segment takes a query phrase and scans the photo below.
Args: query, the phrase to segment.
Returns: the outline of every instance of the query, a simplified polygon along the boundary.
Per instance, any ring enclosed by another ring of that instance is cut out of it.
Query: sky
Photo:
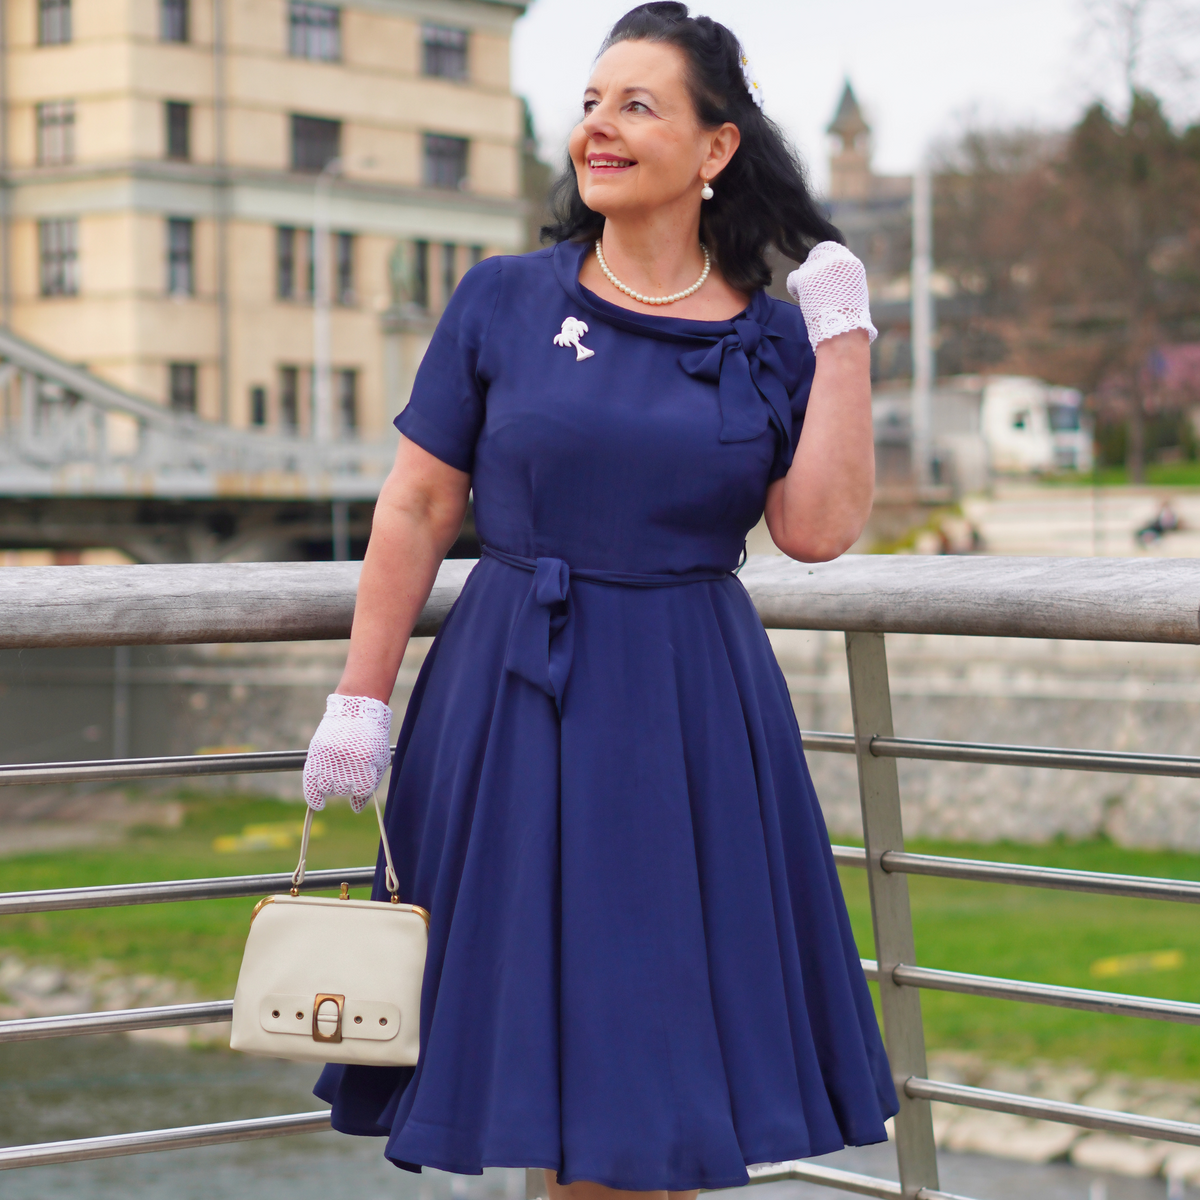
[[[881,173],[909,173],[932,145],[972,125],[1031,125],[1054,129],[1068,126],[1098,93],[1118,98],[1121,91],[1112,56],[1087,13],[1086,0],[814,0],[707,0],[692,4],[693,14],[706,13],[730,27],[740,37],[764,90],[765,109],[794,139],[819,187],[827,181],[827,138],[824,132],[848,76],[872,126],[875,169]],[[595,54],[606,31],[634,0],[534,0],[516,26],[513,49],[514,89],[530,101],[544,156],[559,164]],[[1181,84],[1166,86],[1176,118],[1195,117],[1200,89]],[[1187,58],[1200,63],[1190,42]]]

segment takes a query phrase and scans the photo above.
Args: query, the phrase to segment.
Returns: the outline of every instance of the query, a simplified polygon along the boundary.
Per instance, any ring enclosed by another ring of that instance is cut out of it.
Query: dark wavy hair
[[[747,89],[741,66],[742,49],[735,34],[707,16],[691,18],[686,4],[662,0],[634,7],[614,24],[599,53],[622,41],[639,40],[676,46],[686,59],[686,82],[700,125],[712,130],[729,121],[738,127],[741,139],[738,149],[715,183],[713,199],[702,202],[701,234],[723,276],[734,289],[749,293],[769,285],[772,277],[766,256],[772,244],[787,258],[803,262],[814,243],[827,240],[844,243],[841,232],[826,219],[810,193],[803,165],[785,135],[756,105]],[[541,228],[542,239],[553,241],[594,241],[603,231],[604,217],[584,204],[571,159],[553,185],[549,200],[551,222]]]

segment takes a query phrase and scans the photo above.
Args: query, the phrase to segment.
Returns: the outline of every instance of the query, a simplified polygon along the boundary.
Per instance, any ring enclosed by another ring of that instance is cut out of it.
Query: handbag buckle
[[[345,1000],[345,995],[320,993],[315,995],[312,1013],[312,1037],[315,1043],[339,1043],[343,1040],[342,1035],[342,1024]],[[322,1005],[327,1002],[332,1002],[336,1007],[337,1015],[335,1028],[333,1032],[329,1034],[322,1033],[318,1024]]]

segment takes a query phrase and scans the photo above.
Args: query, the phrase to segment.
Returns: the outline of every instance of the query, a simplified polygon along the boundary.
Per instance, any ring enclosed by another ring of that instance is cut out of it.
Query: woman
[[[735,36],[676,2],[637,7],[614,26],[585,93],[548,250],[482,262],[464,277],[439,324],[404,412],[396,466],[381,492],[360,583],[347,669],[311,745],[304,790],[314,808],[336,793],[366,802],[388,761],[389,699],[408,636],[472,496],[484,552],[425,660],[399,736],[386,819],[403,895],[432,912],[416,1068],[327,1067],[317,1087],[341,1131],[387,1137],[386,1155],[399,1166],[477,1173],[485,1166],[545,1167],[552,1197],[598,1197],[609,1189],[676,1192],[744,1184],[747,1163],[792,1159],[882,1140],[897,1103],[784,680],[748,596],[734,575],[747,533],[764,513],[778,547],[804,562],[831,559],[856,540],[870,507],[873,476],[868,367],[870,326],[862,268],[813,205],[796,162],[752,95]],[[767,298],[764,252],[770,242],[806,264],[791,278],[802,308]]]

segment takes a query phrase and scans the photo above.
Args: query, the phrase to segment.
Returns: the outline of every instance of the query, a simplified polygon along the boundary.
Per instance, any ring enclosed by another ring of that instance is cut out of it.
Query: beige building
[[[463,272],[483,255],[526,249],[520,171],[524,115],[509,80],[509,34],[524,5],[514,0],[94,0],[3,0],[6,28],[0,146],[0,296],[5,324],[30,341],[135,393],[207,419],[305,436],[313,432],[314,228],[326,229],[331,413],[335,433],[378,437],[404,402],[434,321]]]

